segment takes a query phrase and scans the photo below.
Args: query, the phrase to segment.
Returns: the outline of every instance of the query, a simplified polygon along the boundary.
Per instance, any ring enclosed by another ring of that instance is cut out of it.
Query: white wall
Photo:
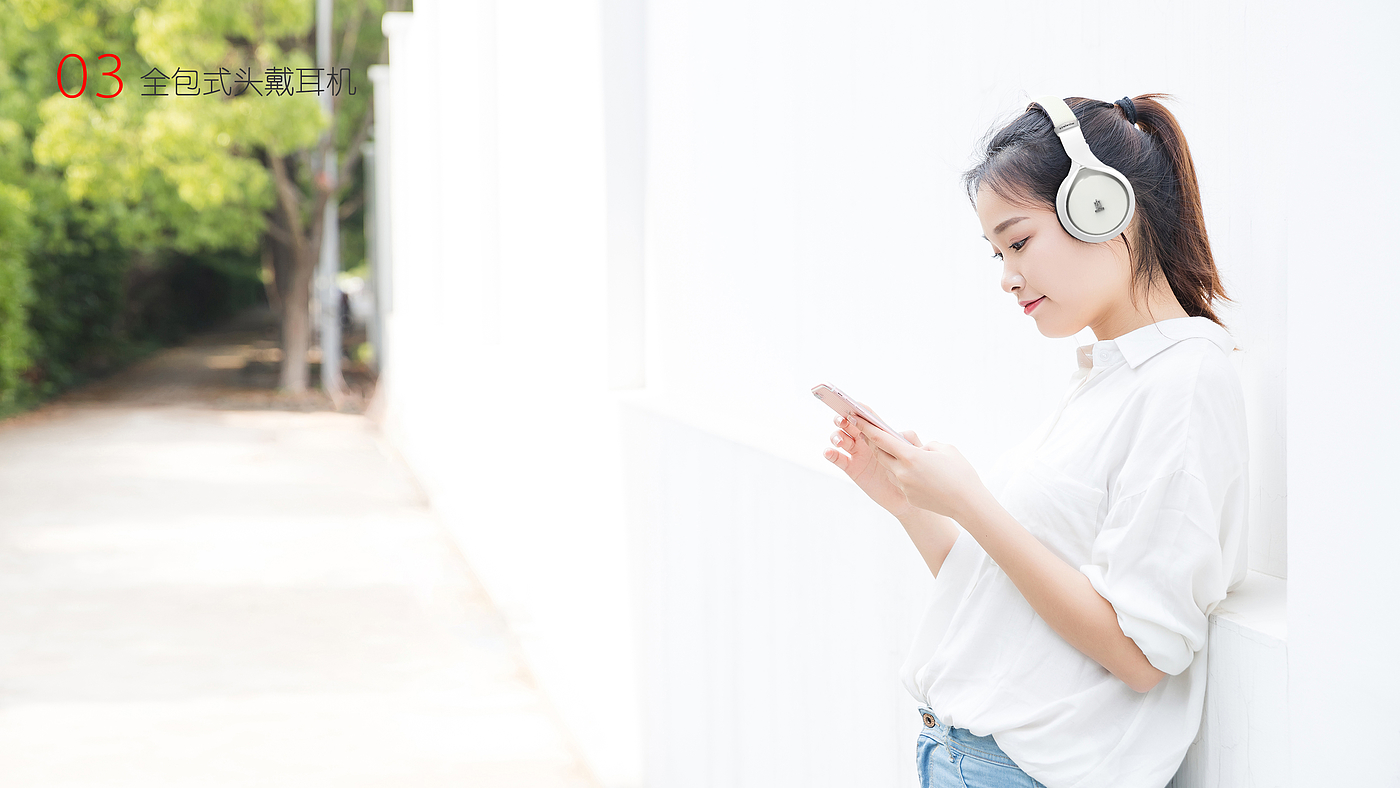
[[[520,638],[528,662],[593,771],[606,786],[640,785],[639,691],[617,432],[607,391],[606,261],[599,16],[596,4],[561,2],[416,2],[413,14],[387,14],[383,25],[390,38],[391,114],[378,120],[391,126],[394,304],[388,327],[383,410],[385,431],[405,456],[494,600]]]
[[[1284,44],[1296,56],[1286,97],[1307,116],[1293,123],[1298,137],[1287,167],[1294,200],[1287,227],[1288,281],[1287,377],[1289,594],[1289,719],[1296,725],[1291,764],[1293,785],[1400,786],[1400,764],[1394,757],[1393,717],[1400,700],[1395,672],[1400,652],[1400,599],[1395,582],[1400,536],[1394,491],[1398,474],[1400,356],[1394,299],[1400,292],[1400,251],[1384,242],[1400,206],[1396,191],[1400,165],[1391,130],[1400,127],[1400,112],[1393,101],[1378,100],[1400,73],[1400,57],[1391,34],[1400,27],[1400,8],[1388,3],[1358,9],[1344,4],[1329,13],[1302,17]],[[1334,168],[1311,165],[1312,153],[1326,150],[1356,176],[1338,182]]]
[[[450,522],[467,556],[524,641],[534,669],[605,785],[675,786],[912,785],[917,714],[895,674],[932,581],[901,529],[820,456],[834,425],[809,387],[830,380],[924,438],[952,443],[981,468],[1043,419],[1074,369],[1073,348],[1093,335],[1046,340],[999,287],[999,271],[957,181],[981,135],[1044,92],[1104,98],[1166,91],[1193,147],[1215,259],[1235,304],[1221,311],[1245,352],[1236,355],[1249,400],[1252,478],[1249,597],[1229,600],[1212,626],[1214,650],[1207,720],[1175,786],[1253,786],[1393,783],[1400,772],[1377,755],[1396,691],[1375,686],[1393,656],[1394,593],[1382,586],[1396,545],[1382,482],[1395,467],[1380,441],[1394,442],[1395,329],[1385,302],[1400,291],[1383,223],[1394,203],[1393,109],[1379,88],[1397,64],[1381,37],[1395,13],[1362,6],[1318,21],[1301,7],[1241,0],[1159,7],[1012,2],[995,10],[895,0],[818,4],[788,0],[602,0],[592,3],[417,0],[413,21],[391,36],[392,213],[395,311],[387,328],[386,427]],[[1364,186],[1338,173],[1338,151],[1367,152]],[[1290,115],[1344,85],[1346,98]],[[1352,232],[1340,212],[1383,222]],[[1353,287],[1366,288],[1377,307],[1357,309]]]

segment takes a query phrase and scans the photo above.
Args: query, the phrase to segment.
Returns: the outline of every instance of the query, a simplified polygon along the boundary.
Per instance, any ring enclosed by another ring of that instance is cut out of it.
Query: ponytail
[[[1158,101],[1169,94],[1151,93],[1132,98],[1138,123],[1130,123],[1124,109],[1117,104],[1076,97],[1066,99],[1097,159],[1127,177],[1134,189],[1136,205],[1131,227],[1137,249],[1127,236],[1134,304],[1139,289],[1148,293],[1161,275],[1182,307],[1190,316],[1203,316],[1224,327],[1211,305],[1218,299],[1228,301],[1209,245],[1194,164],[1184,134],[1172,113]],[[1071,165],[1047,114],[1037,104],[989,135],[976,165],[964,173],[961,180],[975,209],[976,193],[983,184],[1013,204],[1055,208],[1057,192]]]

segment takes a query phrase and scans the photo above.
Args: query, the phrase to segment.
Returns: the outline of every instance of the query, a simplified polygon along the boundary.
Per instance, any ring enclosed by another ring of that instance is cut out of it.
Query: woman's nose
[[[1001,283],[1003,290],[1008,293],[1012,293],[1015,288],[1023,286],[1024,282],[1019,273],[1012,270],[1008,267],[1004,267]]]

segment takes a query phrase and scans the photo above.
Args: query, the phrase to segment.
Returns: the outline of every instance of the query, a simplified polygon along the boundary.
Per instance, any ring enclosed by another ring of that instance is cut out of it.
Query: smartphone
[[[852,412],[859,414],[868,421],[909,445],[914,445],[909,440],[867,409],[861,406],[839,389],[829,384],[823,383],[813,387],[811,393],[841,415],[849,418]]]

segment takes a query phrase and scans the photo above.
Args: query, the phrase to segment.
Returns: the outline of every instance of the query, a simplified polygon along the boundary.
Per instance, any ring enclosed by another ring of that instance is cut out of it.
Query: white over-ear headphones
[[[1066,102],[1055,96],[1043,96],[1034,100],[1049,114],[1055,131],[1071,161],[1070,169],[1057,194],[1056,208],[1060,223],[1069,234],[1083,241],[1097,243],[1109,241],[1118,236],[1130,223],[1135,211],[1134,191],[1128,179],[1116,170],[1102,163],[1090,150],[1076,117]]]

